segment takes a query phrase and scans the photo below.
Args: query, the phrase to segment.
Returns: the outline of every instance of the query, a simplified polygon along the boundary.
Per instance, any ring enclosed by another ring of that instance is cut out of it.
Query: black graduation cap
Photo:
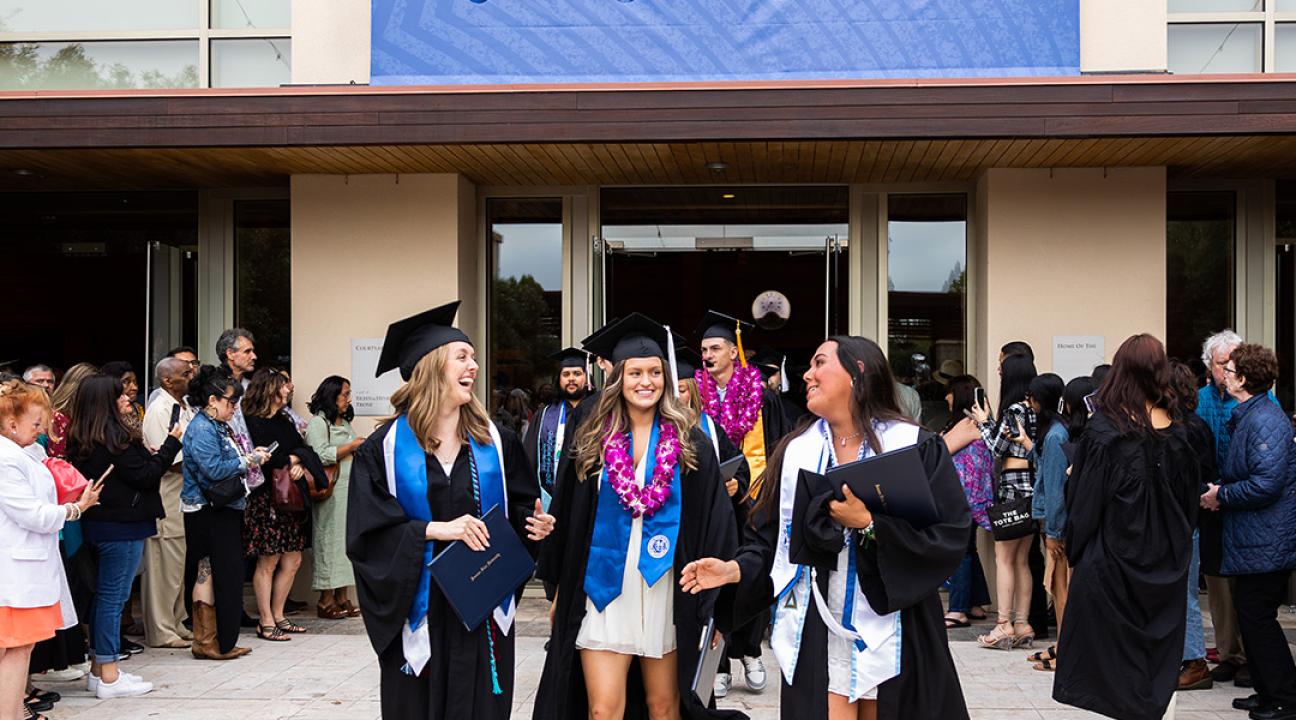
[[[737,337],[735,329],[740,326],[744,332],[749,332],[755,329],[755,325],[715,311],[709,310],[704,316],[697,329],[697,333],[699,341],[714,337],[719,337],[727,340],[732,343],[737,343]]]
[[[752,359],[752,363],[756,366],[763,379],[768,381],[775,373],[785,373],[781,380],[781,386],[786,393],[788,386],[788,379],[785,372],[786,355],[768,346],[758,350]]]
[[[586,368],[589,354],[585,351],[574,347],[569,347],[550,355],[549,359],[559,363],[559,368]]]
[[[592,353],[616,364],[628,358],[651,357],[667,358],[666,342],[667,338],[667,327],[638,312],[629,315],[606,326],[581,342],[583,347]],[[677,347],[683,344],[683,339],[672,332]]]
[[[695,375],[696,371],[703,368],[703,364],[702,359],[698,352],[686,347],[677,347],[676,351],[677,367],[677,380],[688,379],[692,379]]]
[[[442,346],[455,341],[471,342],[467,335],[452,325],[460,303],[459,299],[444,305],[395,322],[389,325],[377,367],[375,377],[399,367],[402,380],[409,381],[414,367],[424,356]]]

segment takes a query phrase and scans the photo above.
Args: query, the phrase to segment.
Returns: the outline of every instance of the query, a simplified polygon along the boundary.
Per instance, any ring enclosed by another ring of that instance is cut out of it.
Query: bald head
[[[186,361],[173,357],[162,358],[155,368],[155,375],[159,384],[164,391],[179,401],[183,400],[193,372],[192,366]]]

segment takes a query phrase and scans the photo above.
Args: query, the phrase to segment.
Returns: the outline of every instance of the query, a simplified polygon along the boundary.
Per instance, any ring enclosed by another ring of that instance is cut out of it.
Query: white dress
[[[661,658],[677,649],[673,616],[675,573],[673,568],[661,576],[653,586],[648,587],[638,568],[642,538],[643,518],[635,518],[632,522],[620,595],[599,612],[587,597],[586,613],[576,640],[576,649],[600,650],[651,658]],[[642,459],[634,471],[636,484],[643,487],[646,462]],[[599,492],[604,490],[600,481]]]

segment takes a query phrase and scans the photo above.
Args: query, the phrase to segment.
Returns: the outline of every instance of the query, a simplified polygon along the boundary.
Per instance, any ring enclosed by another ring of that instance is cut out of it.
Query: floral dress
[[[964,490],[974,521],[985,530],[991,530],[987,510],[994,502],[994,460],[988,448],[983,440],[978,439],[957,452],[952,458]]]

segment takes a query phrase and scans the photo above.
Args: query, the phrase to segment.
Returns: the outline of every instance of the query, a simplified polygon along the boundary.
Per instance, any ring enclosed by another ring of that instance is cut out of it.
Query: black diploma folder
[[[862,500],[873,514],[895,517],[906,521],[919,530],[939,522],[940,518],[920,453],[915,445],[830,468],[825,475],[801,470],[811,496],[817,496],[831,490],[836,500],[844,500],[840,486],[847,484],[854,495]]]
[[[733,479],[745,460],[745,456],[740,453],[733,457],[720,463],[719,469],[722,481],[727,482]]]
[[[723,636],[712,646],[717,634],[715,621],[713,617],[705,627],[701,637],[699,651],[699,658],[691,686],[692,691],[704,707],[709,706],[714,692],[714,682],[721,660],[725,658],[726,645]]]
[[[503,511],[497,506],[488,511],[483,518],[490,536],[490,546],[483,551],[474,551],[461,541],[455,541],[434,557],[430,564],[430,574],[465,627],[470,631],[474,630],[507,598],[531,577],[535,569],[534,562]]]

